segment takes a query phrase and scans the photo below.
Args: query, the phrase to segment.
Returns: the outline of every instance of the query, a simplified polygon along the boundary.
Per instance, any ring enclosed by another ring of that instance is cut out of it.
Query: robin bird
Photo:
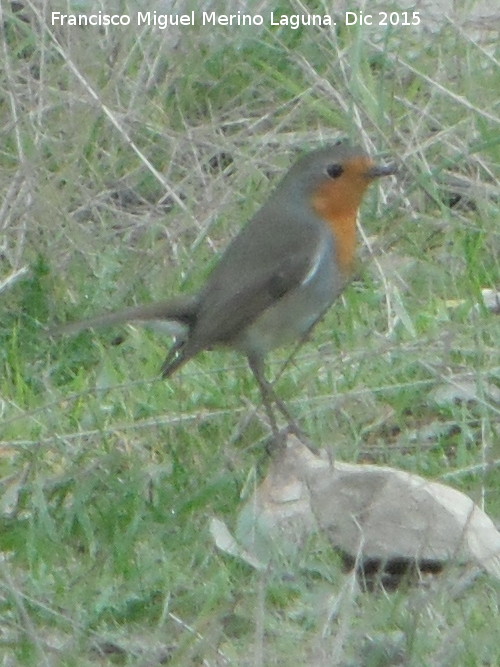
[[[56,333],[74,333],[83,329],[107,326],[133,321],[147,322],[160,321],[169,322],[176,327],[176,339],[161,368],[162,377],[168,377],[201,351],[217,346],[228,346],[243,352],[257,381],[274,435],[278,434],[277,422],[272,409],[273,402],[292,426],[296,426],[284,404],[276,395],[264,372],[264,357],[269,350],[305,337],[333,303],[349,280],[355,252],[357,212],[366,188],[375,178],[396,173],[394,165],[377,165],[361,148],[339,142],[332,146],[313,151],[297,161],[286,174],[269,198],[228,246],[204,285],[197,294],[125,309],[61,327]]]

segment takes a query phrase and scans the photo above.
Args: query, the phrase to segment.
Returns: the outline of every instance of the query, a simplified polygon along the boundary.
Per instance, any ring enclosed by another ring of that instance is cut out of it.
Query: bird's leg
[[[248,360],[250,368],[259,386],[265,410],[268,417],[273,435],[273,443],[275,447],[282,446],[283,436],[278,427],[274,410],[272,404],[274,403],[276,407],[286,419],[288,423],[288,431],[294,433],[308,448],[313,449],[307,438],[302,430],[298,425],[286,406],[283,400],[279,398],[275,391],[271,382],[265,376],[263,359],[261,355],[248,355]]]
[[[264,371],[264,364],[261,356],[248,354],[248,358],[249,366],[259,386],[264,407],[271,427],[273,439],[273,446],[278,447],[281,440],[276,418],[272,405],[275,395],[272,386],[265,376]]]

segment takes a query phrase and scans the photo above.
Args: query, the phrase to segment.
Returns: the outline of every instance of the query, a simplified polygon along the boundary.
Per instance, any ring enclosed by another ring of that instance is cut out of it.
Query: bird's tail
[[[74,334],[86,329],[95,328],[101,328],[131,322],[153,323],[158,322],[172,323],[172,330],[175,335],[175,325],[188,328],[194,323],[198,307],[198,300],[196,296],[182,296],[171,300],[132,307],[90,318],[55,327],[49,330],[49,335],[56,336]]]
[[[161,367],[161,375],[163,378],[167,378],[171,376],[193,356],[192,354],[186,354],[184,350],[185,346],[185,340],[179,339],[174,344],[169,351],[165,360]]]

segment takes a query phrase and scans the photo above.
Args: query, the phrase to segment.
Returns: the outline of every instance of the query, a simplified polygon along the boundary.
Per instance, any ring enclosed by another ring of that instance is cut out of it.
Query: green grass
[[[374,255],[363,247],[356,279],[280,378],[276,387],[314,442],[348,461],[376,461],[447,482],[468,493],[495,518],[500,517],[498,407],[500,326],[498,315],[482,306],[481,290],[499,288],[498,127],[498,45],[484,43],[452,22],[423,33],[408,28],[390,31],[190,28],[181,31],[68,29],[48,30],[26,8],[27,23],[6,6],[2,11],[0,90],[0,285],[0,392],[1,658],[8,665],[218,664],[257,665],[498,665],[498,582],[452,570],[426,586],[389,593],[355,594],[338,557],[320,535],[265,575],[216,550],[207,531],[210,518],[218,515],[233,529],[248,480],[260,479],[267,471],[266,427],[251,411],[262,413],[257,389],[242,357],[227,351],[204,352],[167,383],[156,377],[170,341],[144,330],[120,329],[50,341],[46,326],[199,287],[226,243],[263,200],[296,153],[346,135],[400,161],[400,174],[368,192],[361,218]],[[453,207],[446,178],[457,175],[472,186]],[[466,382],[477,391],[477,400],[460,400],[455,386]],[[288,353],[284,350],[269,357],[269,375],[277,374]],[[223,169],[214,168],[211,159],[223,151],[229,157]],[[445,387],[450,399],[437,400]]]

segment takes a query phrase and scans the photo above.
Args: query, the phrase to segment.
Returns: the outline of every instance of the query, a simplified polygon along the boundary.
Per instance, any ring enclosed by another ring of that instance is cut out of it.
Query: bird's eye
[[[342,165],[336,163],[334,164],[330,164],[326,169],[327,174],[333,179],[337,178],[342,175],[342,174],[344,170],[342,166]]]

